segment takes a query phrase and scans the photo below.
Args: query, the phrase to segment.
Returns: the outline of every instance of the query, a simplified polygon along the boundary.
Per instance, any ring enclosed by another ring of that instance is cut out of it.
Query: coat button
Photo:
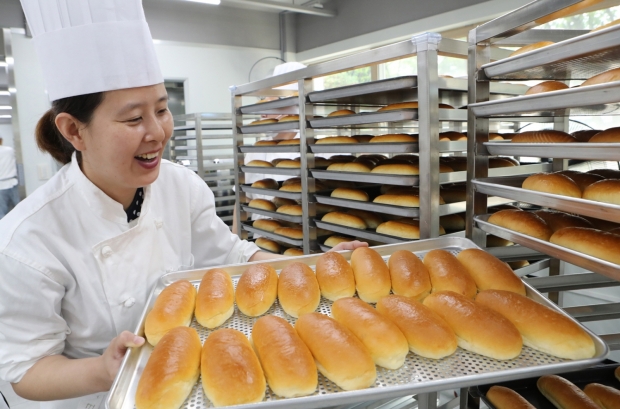
[[[135,299],[132,297],[131,297],[124,302],[124,306],[127,308],[128,308],[132,307],[135,303]]]
[[[101,251],[102,256],[104,257],[108,257],[112,254],[112,250],[111,247],[107,246],[104,246]]]

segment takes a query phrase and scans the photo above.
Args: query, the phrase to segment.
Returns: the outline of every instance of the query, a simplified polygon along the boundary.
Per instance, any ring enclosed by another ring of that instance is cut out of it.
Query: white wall
[[[10,124],[0,124],[0,136],[3,140],[3,145],[6,146],[12,147],[14,146],[13,141],[13,136],[12,125]]]

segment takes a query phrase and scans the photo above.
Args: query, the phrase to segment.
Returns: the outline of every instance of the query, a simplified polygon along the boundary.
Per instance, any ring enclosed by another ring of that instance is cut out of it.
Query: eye
[[[165,108],[160,110],[159,109],[158,114],[164,114],[168,112],[168,108]]]
[[[126,121],[124,122],[131,123],[137,123],[143,118],[139,117],[135,117],[137,118],[133,118]]]

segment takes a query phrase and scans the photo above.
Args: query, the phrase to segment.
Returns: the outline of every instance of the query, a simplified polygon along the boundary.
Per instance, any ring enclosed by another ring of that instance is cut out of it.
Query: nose
[[[171,121],[171,115],[165,115],[162,117],[158,117],[157,115],[153,115],[146,121],[145,128],[145,141],[151,141],[160,142],[165,141],[168,136],[168,128],[172,128],[169,126],[167,126],[169,121]]]

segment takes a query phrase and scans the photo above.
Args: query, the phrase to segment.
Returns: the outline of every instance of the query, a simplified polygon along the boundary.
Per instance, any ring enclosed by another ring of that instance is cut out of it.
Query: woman
[[[17,394],[27,399],[45,401],[41,408],[98,408],[117,373],[126,349],[144,344],[144,339],[129,332],[135,329],[152,287],[161,275],[175,270],[270,259],[276,257],[259,251],[254,244],[238,239],[216,215],[213,195],[204,182],[190,170],[161,159],[163,148],[172,134],[173,123],[140,0],[86,0],[63,3],[63,7],[40,9],[37,0],[22,0],[36,43],[53,107],[39,120],[37,138],[40,147],[66,165],[47,183],[32,194],[0,222],[0,379],[11,382]],[[66,45],[84,45],[84,61],[76,63],[77,50]],[[103,67],[100,61],[115,56]]]

